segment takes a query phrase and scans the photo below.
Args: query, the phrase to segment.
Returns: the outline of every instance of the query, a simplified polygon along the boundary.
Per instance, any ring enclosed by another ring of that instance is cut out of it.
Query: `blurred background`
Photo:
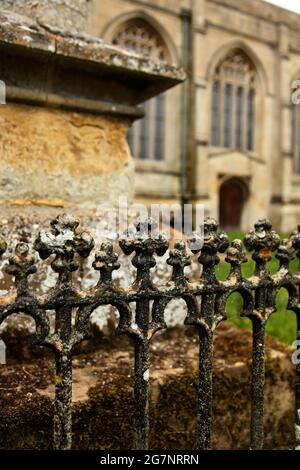
[[[267,2],[262,0],[104,0],[90,2],[90,11],[86,26],[89,32],[128,49],[185,68],[188,73],[188,81],[144,104],[145,118],[133,124],[127,136],[136,167],[135,195],[138,200],[148,202],[191,202],[204,204],[206,213],[217,218],[223,227],[230,230],[246,230],[260,217],[269,217],[278,231],[287,232],[296,227],[300,214],[300,107],[291,105],[292,83],[300,77],[300,27],[299,4],[294,1]]]

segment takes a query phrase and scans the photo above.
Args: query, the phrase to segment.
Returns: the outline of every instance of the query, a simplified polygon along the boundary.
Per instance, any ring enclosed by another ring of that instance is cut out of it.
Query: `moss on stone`
[[[74,360],[76,386],[81,391],[88,381],[87,394],[84,400],[75,399],[73,410],[73,449],[130,449],[132,441],[133,394],[131,373],[132,363],[132,349],[127,345],[119,345],[116,349],[107,348],[77,356]],[[193,449],[195,445],[198,371],[197,366],[198,345],[190,336],[185,337],[179,332],[166,340],[163,336],[155,344],[155,350],[152,354],[152,371],[150,409],[150,448],[160,450],[169,449]],[[53,405],[53,388],[54,366],[48,357],[34,362],[10,365],[0,368],[0,449],[47,449],[52,447]],[[215,355],[213,383],[213,427],[212,438],[213,448],[249,449],[250,429],[251,358],[247,342],[241,341],[239,349],[231,348],[231,356],[226,349],[236,335],[236,345],[242,334],[251,339],[247,333],[231,330],[219,338],[220,343]],[[277,350],[274,342],[273,349],[267,346],[266,362],[265,409],[265,449],[287,449],[293,447],[293,405],[294,371],[290,359],[290,352],[280,346]],[[225,352],[228,360],[223,359]]]

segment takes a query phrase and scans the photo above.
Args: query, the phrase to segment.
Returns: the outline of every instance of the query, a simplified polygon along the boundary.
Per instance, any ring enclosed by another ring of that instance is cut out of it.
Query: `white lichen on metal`
[[[75,233],[70,230],[66,230],[63,232],[56,234],[51,233],[44,230],[40,232],[41,241],[46,244],[47,244],[53,248],[56,247],[56,248],[63,247],[67,241],[73,241],[74,239],[74,234]]]
[[[294,429],[295,429],[295,450],[300,450],[300,424],[297,423],[300,423],[300,412],[299,408],[296,412],[297,417]]]
[[[149,370],[148,368],[144,373],[143,376],[143,380],[147,382],[149,381],[149,375],[150,377]]]

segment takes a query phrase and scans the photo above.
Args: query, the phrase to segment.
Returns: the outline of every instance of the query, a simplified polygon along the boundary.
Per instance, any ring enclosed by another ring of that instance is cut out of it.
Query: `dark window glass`
[[[236,148],[240,150],[242,149],[243,137],[243,109],[244,91],[243,87],[239,86],[236,90]]]
[[[254,147],[254,95],[254,90],[249,90],[248,94],[247,107],[247,150],[252,151]]]
[[[131,126],[128,130],[127,138],[128,144],[130,148],[131,153],[134,157],[135,150],[134,152],[134,138],[133,127]]]
[[[164,130],[165,108],[165,95],[161,94],[156,98],[155,103],[156,107],[155,112],[156,113],[155,118],[155,153],[154,158],[161,161],[164,157],[164,134],[165,128]]]
[[[149,126],[150,122],[149,115],[149,102],[146,102],[144,106],[144,110],[145,114],[144,118],[141,120],[140,135],[140,147],[139,158],[145,160],[150,158],[149,151]]]
[[[219,138],[220,131],[219,126],[219,106],[220,90],[220,86],[218,81],[214,81],[213,83],[212,92],[212,114],[211,129],[211,133],[212,145],[217,146],[219,146],[220,143]]]
[[[231,146],[232,116],[232,85],[230,84],[226,84],[225,86],[225,90],[224,115],[224,147],[226,148],[230,148]]]

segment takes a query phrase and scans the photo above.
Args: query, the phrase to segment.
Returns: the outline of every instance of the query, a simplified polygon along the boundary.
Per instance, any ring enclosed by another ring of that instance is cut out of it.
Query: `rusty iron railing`
[[[15,288],[13,292],[1,298],[0,311],[0,324],[11,314],[22,312],[31,316],[36,322],[35,343],[49,347],[54,353],[56,364],[54,421],[54,449],[70,449],[72,442],[72,353],[76,345],[88,337],[90,333],[90,316],[97,307],[107,305],[115,307],[119,313],[119,322],[115,332],[127,335],[133,339],[135,350],[134,389],[134,437],[133,448],[144,450],[148,448],[149,419],[148,414],[149,376],[149,344],[156,331],[166,328],[163,311],[172,299],[183,299],[187,307],[186,325],[192,325],[198,330],[200,343],[197,424],[197,449],[210,449],[211,435],[213,383],[212,376],[213,338],[215,329],[222,320],[226,319],[226,301],[233,292],[239,292],[244,302],[243,315],[253,322],[253,348],[251,402],[251,449],[263,448],[264,386],[264,353],[265,325],[271,314],[276,310],[275,303],[276,294],[283,287],[287,289],[289,296],[288,309],[295,312],[297,319],[297,333],[300,340],[300,307],[299,298],[300,272],[293,274],[289,269],[290,261],[296,256],[300,259],[300,227],[287,239],[281,241],[268,220],[260,220],[245,237],[244,244],[239,240],[235,240],[229,245],[227,234],[219,231],[216,221],[210,218],[205,220],[203,245],[201,250],[195,249],[195,234],[188,242],[178,241],[170,251],[167,262],[172,268],[172,278],[164,285],[154,285],[150,273],[156,263],[154,255],[161,256],[168,250],[168,241],[160,234],[150,237],[153,229],[152,219],[137,222],[136,227],[140,236],[131,238],[125,236],[118,242],[125,255],[133,254],[132,263],[136,271],[136,279],[129,288],[118,288],[112,278],[113,271],[119,269],[118,257],[111,242],[103,242],[95,255],[93,266],[100,274],[98,283],[92,288],[81,290],[72,284],[72,273],[78,269],[80,258],[88,257],[94,246],[94,241],[88,231],[80,230],[78,221],[71,216],[61,215],[52,221],[50,231],[40,231],[33,247],[43,260],[50,257],[52,269],[58,274],[56,285],[46,294],[38,296],[29,289],[28,277],[36,272],[35,258],[25,243],[19,243],[6,268],[7,272],[14,277]],[[296,447],[300,447],[300,364],[296,368],[296,394],[295,433]],[[199,255],[198,260],[202,268],[199,281],[188,281],[183,270],[191,263],[192,252]],[[215,267],[220,261],[218,253],[225,253],[225,261],[232,267],[228,276],[223,282],[216,279]],[[251,252],[256,265],[254,273],[249,279],[243,276],[241,266],[247,259],[246,249]],[[267,267],[274,251],[280,265],[278,272],[272,276]],[[51,332],[47,310],[55,310],[55,331]],[[0,253],[4,253],[7,247],[4,240],[0,240]],[[130,303],[137,305],[134,319]],[[75,324],[71,321],[75,311]]]

